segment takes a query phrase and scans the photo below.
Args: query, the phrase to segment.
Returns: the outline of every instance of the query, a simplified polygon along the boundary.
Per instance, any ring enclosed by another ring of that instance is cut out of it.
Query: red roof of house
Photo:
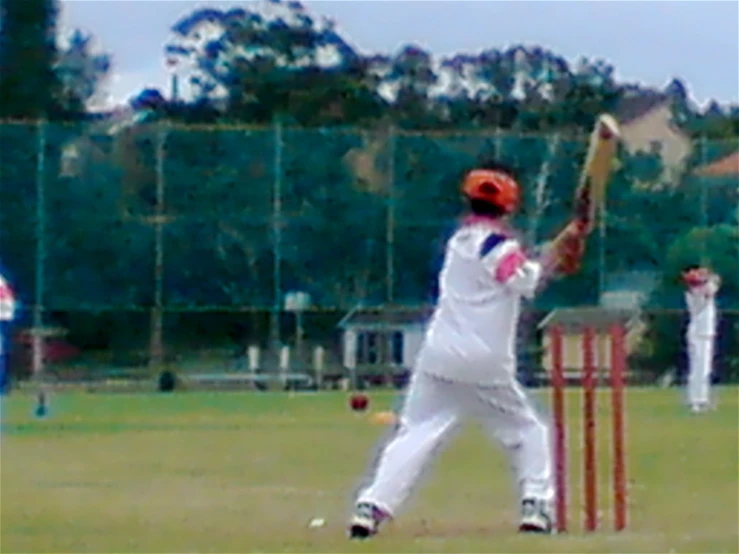
[[[700,167],[695,170],[694,174],[701,176],[716,176],[739,175],[739,150],[714,162]]]

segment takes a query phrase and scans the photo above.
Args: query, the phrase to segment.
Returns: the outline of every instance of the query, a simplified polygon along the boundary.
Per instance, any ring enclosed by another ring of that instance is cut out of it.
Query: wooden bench
[[[230,372],[228,373],[187,373],[179,374],[178,378],[185,386],[190,385],[197,387],[222,389],[227,388],[237,389],[241,387],[256,388],[260,390],[266,390],[270,388],[281,388],[285,390],[291,390],[310,389],[315,387],[315,379],[310,374],[293,372],[283,373],[276,373]]]

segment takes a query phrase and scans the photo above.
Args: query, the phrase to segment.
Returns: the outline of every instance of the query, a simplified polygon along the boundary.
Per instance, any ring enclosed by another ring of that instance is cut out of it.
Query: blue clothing
[[[8,359],[9,351],[8,344],[6,340],[7,328],[8,326],[4,323],[0,323],[0,395],[5,394],[7,391],[10,379],[8,373]]]

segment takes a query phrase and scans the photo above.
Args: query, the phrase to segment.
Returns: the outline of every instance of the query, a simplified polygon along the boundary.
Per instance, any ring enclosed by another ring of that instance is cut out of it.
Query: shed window
[[[367,345],[367,356],[366,363],[373,364],[379,363],[379,348],[378,333],[374,332],[369,332],[365,334]]]
[[[403,358],[404,336],[403,331],[363,331],[358,333],[356,347],[356,363],[363,365],[403,365]]]
[[[392,363],[396,365],[403,365],[403,349],[404,337],[403,333],[399,331],[392,332],[391,340],[392,342],[391,347],[392,359]]]
[[[367,356],[366,337],[364,333],[358,333],[356,338],[355,353],[355,357],[356,363],[364,364]]]

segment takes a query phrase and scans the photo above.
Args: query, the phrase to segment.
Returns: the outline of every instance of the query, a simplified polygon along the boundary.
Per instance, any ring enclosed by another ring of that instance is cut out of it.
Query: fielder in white
[[[6,392],[6,388],[9,383],[9,379],[7,363],[7,357],[8,347],[6,343],[7,337],[8,327],[14,318],[16,307],[15,298],[12,289],[5,279],[0,273],[0,396]]]
[[[520,531],[550,533],[553,525],[551,508],[554,495],[549,428],[536,412],[516,378],[515,338],[521,299],[533,297],[546,276],[557,271],[567,272],[562,265],[574,243],[582,244],[582,232],[573,222],[564,233],[572,236],[567,253],[562,246],[553,247],[539,259],[529,259],[506,223],[506,217],[517,209],[519,202],[519,188],[510,170],[492,163],[486,168],[473,170],[466,176],[462,187],[471,212],[447,244],[444,264],[440,274],[440,298],[416,362],[396,434],[382,452],[371,484],[360,492],[349,528],[350,538],[366,538],[375,534],[383,521],[396,516],[425,468],[467,417],[479,420],[492,438],[497,439],[510,454],[521,496]]]
[[[690,318],[686,338],[688,348],[689,372],[687,387],[687,401],[692,412],[697,413],[705,411],[710,407],[710,400],[711,377],[713,366],[714,343],[716,331],[716,308],[715,297],[720,287],[721,280],[719,276],[705,268],[698,266],[689,266],[682,271],[683,280],[686,286],[685,299]]]

